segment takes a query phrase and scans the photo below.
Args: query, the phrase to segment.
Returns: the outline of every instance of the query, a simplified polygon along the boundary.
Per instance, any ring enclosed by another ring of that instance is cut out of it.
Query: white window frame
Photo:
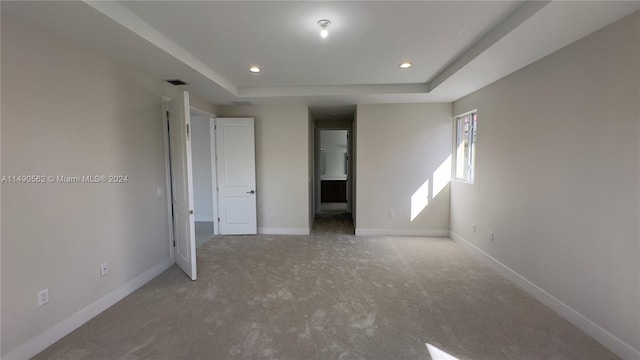
[[[475,179],[476,164],[475,157],[476,147],[477,125],[478,117],[476,109],[455,116],[454,120],[455,134],[454,153],[455,165],[453,169],[453,177],[456,181],[473,184]],[[471,116],[473,120],[471,128],[472,133],[469,137],[470,141],[469,148],[469,156],[467,160],[462,154],[462,162],[467,162],[461,164],[461,156],[459,147],[462,141],[461,137],[463,132],[462,123],[462,119]],[[459,177],[460,167],[462,167],[463,175]],[[466,172],[464,169],[466,166]]]

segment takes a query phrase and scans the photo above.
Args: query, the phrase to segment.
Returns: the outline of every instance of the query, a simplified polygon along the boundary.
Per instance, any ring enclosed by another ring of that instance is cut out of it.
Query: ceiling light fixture
[[[253,73],[257,73],[261,72],[261,69],[257,66],[253,66],[249,68],[249,71]]]
[[[328,36],[328,32],[327,28],[331,23],[332,22],[326,19],[323,19],[318,21],[318,24],[321,28],[320,35],[322,38],[326,38]]]
[[[410,68],[412,65],[412,63],[408,62],[404,62],[399,65],[400,68],[405,69]]]

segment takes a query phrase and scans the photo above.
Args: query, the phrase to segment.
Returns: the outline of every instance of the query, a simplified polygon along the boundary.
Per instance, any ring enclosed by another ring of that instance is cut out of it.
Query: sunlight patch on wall
[[[425,343],[430,355],[433,360],[459,360],[458,358],[432,345],[428,343]]]
[[[450,183],[451,177],[451,163],[452,157],[450,154],[436,170],[433,174],[433,196],[431,197],[436,197],[445,186]]]
[[[414,193],[411,197],[411,222],[425,209],[428,204],[429,200],[429,179],[427,179]]]

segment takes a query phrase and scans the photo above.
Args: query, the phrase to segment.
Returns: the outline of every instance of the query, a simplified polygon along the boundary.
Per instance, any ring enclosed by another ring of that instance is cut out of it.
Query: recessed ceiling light
[[[412,63],[408,62],[404,62],[399,65],[400,68],[405,69],[410,68],[412,65]]]
[[[253,66],[249,68],[249,71],[253,73],[257,73],[261,72],[261,69],[257,66]]]

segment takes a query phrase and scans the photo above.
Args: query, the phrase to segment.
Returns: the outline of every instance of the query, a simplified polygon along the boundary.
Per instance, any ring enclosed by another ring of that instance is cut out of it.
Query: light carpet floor
[[[36,359],[397,359],[430,359],[426,342],[460,359],[616,359],[614,355],[585,334],[487,267],[479,263],[454,242],[447,238],[365,237],[319,232],[309,236],[217,236],[200,247],[197,255],[199,280],[192,282],[175,266],[38,355]]]
[[[323,234],[331,236],[331,234],[354,235],[355,231],[352,219],[352,215],[349,213],[337,211],[339,212],[328,212],[317,214],[313,224],[312,231],[313,234]]]

